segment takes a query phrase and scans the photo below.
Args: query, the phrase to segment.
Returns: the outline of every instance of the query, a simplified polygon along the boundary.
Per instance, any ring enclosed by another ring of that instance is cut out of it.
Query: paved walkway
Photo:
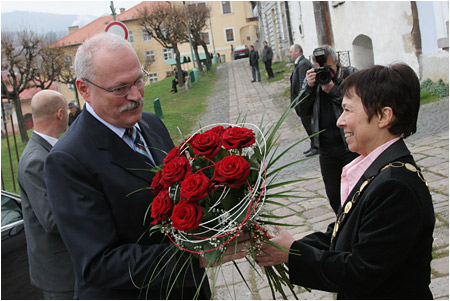
[[[431,188],[436,216],[436,223],[434,235],[434,259],[431,264],[432,274],[431,288],[435,299],[449,299],[449,263],[448,258],[449,232],[448,181],[449,159],[449,113],[448,98],[421,107],[418,124],[418,132],[410,137],[406,141]],[[289,104],[289,100],[281,95],[289,85],[289,79],[271,83],[266,80],[265,71],[261,70],[263,82],[251,83],[251,71],[247,60],[243,59],[224,64],[218,66],[219,79],[214,96],[210,98],[207,110],[201,120],[202,125],[220,122],[235,122],[239,116],[246,115],[246,122],[259,125],[265,110],[264,122],[276,122]],[[284,203],[297,211],[297,215],[287,218],[282,222],[299,225],[289,230],[296,238],[300,238],[312,232],[325,230],[328,224],[334,221],[335,217],[326,197],[320,171],[318,158],[312,158],[290,168],[281,174],[283,179],[305,178],[312,179],[295,185],[305,198],[301,199],[284,199]],[[216,299],[273,299],[267,282],[253,270],[245,260],[241,260],[238,264],[247,281],[245,285],[233,264],[226,264],[217,276],[216,289]],[[280,150],[303,138],[307,136],[301,124],[300,119],[292,112],[280,130]],[[335,294],[316,290],[309,292],[296,286],[296,292],[300,299],[335,299]],[[303,141],[282,159],[287,163],[305,157],[301,152],[309,147],[308,141]],[[284,209],[277,209],[276,215],[285,214]],[[294,187],[282,187],[281,190]],[[245,286],[249,284],[251,291]],[[288,294],[292,300],[292,294]]]

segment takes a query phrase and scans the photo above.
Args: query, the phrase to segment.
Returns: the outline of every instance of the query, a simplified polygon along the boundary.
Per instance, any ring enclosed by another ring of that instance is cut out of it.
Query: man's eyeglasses
[[[137,89],[142,89],[145,85],[148,79],[149,75],[148,71],[142,70],[144,72],[144,76],[141,78],[137,80],[132,84],[128,84],[116,87],[117,88],[108,89],[100,86],[96,84],[85,78],[81,78],[85,81],[101,89],[112,93],[116,96],[119,97],[123,97],[127,95],[130,91],[132,87],[132,86],[136,86]]]

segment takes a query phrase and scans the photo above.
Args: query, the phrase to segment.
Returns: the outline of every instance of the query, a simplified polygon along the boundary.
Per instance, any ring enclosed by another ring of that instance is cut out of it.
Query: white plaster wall
[[[372,1],[368,2],[364,1],[346,1],[337,7],[333,7],[330,1],[330,14],[334,39],[334,48],[338,51],[350,51],[351,58],[351,62],[354,62],[352,43],[358,35],[363,34],[371,38],[373,46],[374,58],[374,64],[380,64],[384,65],[399,62],[404,62],[411,66],[419,74],[419,63],[414,51],[411,34],[412,26],[412,15],[409,1]],[[314,14],[313,5],[311,1],[302,1],[298,2],[290,2],[291,19],[295,43],[300,44],[304,49],[305,56],[310,56],[314,48],[318,47],[317,35]],[[304,33],[304,38],[300,37],[298,30],[299,10],[300,4]]]
[[[347,1],[335,8],[331,7],[330,12],[332,23],[336,50],[352,50],[352,42],[358,35],[363,34],[371,38],[372,40],[374,55],[374,64],[386,65],[400,61],[409,64],[418,74],[419,70],[419,65],[412,42],[411,30],[412,30],[412,21],[411,5],[409,1],[389,1],[385,2],[377,1],[373,2]],[[351,51],[351,57],[353,61],[353,51]]]
[[[304,51],[305,58],[311,56],[314,49],[319,46],[317,40],[317,34],[315,21],[314,14],[313,5],[311,1],[290,1],[289,6],[291,18],[291,23],[293,34],[294,43],[301,45]],[[300,36],[299,29],[299,20],[301,20],[303,25],[303,37]],[[301,14],[299,13],[301,8]]]

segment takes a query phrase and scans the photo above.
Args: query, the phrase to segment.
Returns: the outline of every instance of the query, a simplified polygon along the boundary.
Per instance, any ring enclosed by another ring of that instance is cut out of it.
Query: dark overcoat
[[[301,255],[289,255],[290,278],[293,283],[314,289],[337,292],[339,299],[431,299],[432,295],[429,288],[432,256],[433,231],[435,222],[434,212],[430,192],[418,174],[403,167],[391,167],[379,172],[385,166],[391,162],[401,162],[416,165],[403,140],[399,140],[383,152],[366,171],[350,194],[343,207],[348,203],[364,181],[376,174],[376,176],[363,191],[355,206],[349,212],[341,225],[334,242],[330,243],[334,223],[329,226],[326,233],[315,233],[293,243],[292,248]],[[343,211],[342,207],[338,215]]]

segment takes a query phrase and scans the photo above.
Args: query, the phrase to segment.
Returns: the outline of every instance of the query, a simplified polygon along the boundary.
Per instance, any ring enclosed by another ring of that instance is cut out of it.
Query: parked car
[[[239,45],[241,46],[236,46],[234,50],[234,58],[235,60],[239,58],[246,57],[250,56],[249,55],[249,48],[245,45]]]
[[[2,239],[1,246],[1,299],[13,299],[17,300],[32,299],[43,299],[41,291],[37,288],[31,285],[27,252],[24,224],[20,199],[19,195],[1,190],[1,213],[2,217],[1,224]]]

